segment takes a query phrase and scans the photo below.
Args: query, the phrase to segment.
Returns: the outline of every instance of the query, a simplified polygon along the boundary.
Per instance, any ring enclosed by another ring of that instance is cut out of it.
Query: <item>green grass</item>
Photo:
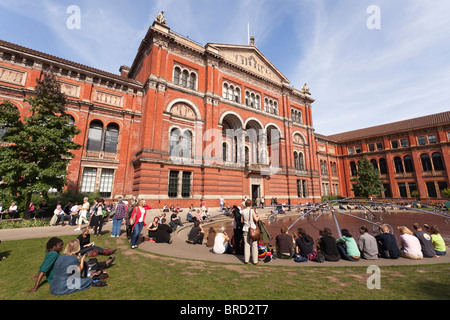
[[[7,255],[7,259],[0,262],[0,300],[137,300],[141,299],[160,300],[334,300],[342,299],[349,300],[450,300],[450,290],[449,264],[409,266],[381,267],[381,289],[368,289],[366,283],[369,276],[366,267],[325,267],[312,263],[310,267],[288,266],[275,266],[268,264],[253,265],[227,264],[190,260],[182,260],[170,257],[159,256],[139,249],[130,250],[127,240],[105,236],[95,239],[96,245],[106,248],[117,248],[115,265],[107,270],[110,276],[107,280],[108,286],[100,288],[95,288],[65,296],[53,296],[49,291],[49,283],[45,283],[34,293],[22,293],[34,286],[34,281],[30,277],[36,275],[45,254],[45,244],[48,238],[14,241],[5,241],[0,244],[0,255]],[[73,237],[61,237],[66,244]],[[106,260],[107,256],[98,256],[100,261]]]

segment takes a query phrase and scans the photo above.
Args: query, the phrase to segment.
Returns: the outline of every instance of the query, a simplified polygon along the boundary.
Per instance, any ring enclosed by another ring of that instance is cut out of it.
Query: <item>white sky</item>
[[[291,81],[291,85],[300,89],[306,81],[314,99],[313,118],[316,133],[327,135],[450,110],[450,28],[449,24],[450,0],[278,0],[129,0],[0,0],[0,39],[117,74],[121,65],[131,65],[142,39],[158,13],[163,9],[170,29],[204,45],[209,42],[214,43],[248,44],[248,25],[260,51]],[[77,5],[81,11],[80,29],[68,29],[66,23],[70,15],[66,9],[71,5]],[[373,12],[366,12],[369,5],[376,5],[380,10],[380,29],[368,29],[367,24],[373,17]]]

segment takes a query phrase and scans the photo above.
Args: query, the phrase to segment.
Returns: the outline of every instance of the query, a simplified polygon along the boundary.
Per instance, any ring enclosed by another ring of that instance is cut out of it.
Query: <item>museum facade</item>
[[[0,101],[8,100],[14,104],[24,117],[29,114],[29,106],[23,100],[33,95],[36,82],[46,71],[56,75],[68,99],[67,112],[81,131],[73,140],[83,147],[73,152],[75,156],[68,167],[68,188],[83,193],[98,191],[106,199],[120,196],[143,198],[155,208],[171,203],[182,207],[197,206],[202,198],[211,206],[217,206],[221,195],[227,203],[238,204],[245,195],[254,199],[264,197],[268,205],[274,197],[280,202],[295,204],[320,201],[323,195],[353,196],[351,182],[359,159],[366,155],[380,172],[386,188],[382,197],[440,199],[442,189],[448,186],[450,162],[450,112],[329,136],[315,133],[312,116],[313,99],[305,83],[301,90],[291,87],[289,81],[257,48],[252,37],[249,45],[209,43],[203,46],[172,31],[160,17],[148,30],[131,65],[120,67],[119,74],[113,74],[0,40]]]

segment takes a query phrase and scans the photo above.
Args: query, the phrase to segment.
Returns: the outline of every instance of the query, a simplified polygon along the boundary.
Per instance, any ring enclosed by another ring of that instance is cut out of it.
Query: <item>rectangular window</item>
[[[178,193],[178,181],[179,171],[176,171],[170,170],[169,173],[168,196],[171,197],[177,197]]]
[[[410,182],[408,184],[410,195],[410,196],[414,198],[416,196],[418,196],[417,190],[417,186],[416,183]]]
[[[374,144],[368,144],[368,148],[370,152],[371,152],[375,151],[375,147]]]
[[[399,147],[398,142],[397,140],[393,140],[392,142],[391,140],[391,144],[392,148],[396,149],[397,148]]]
[[[114,174],[114,169],[102,169],[101,174],[99,191],[101,196],[104,197],[111,197],[113,184]]]
[[[418,145],[424,145],[426,144],[426,140],[425,136],[420,136],[422,137],[417,137]]]
[[[442,192],[445,188],[446,190],[448,186],[447,187],[447,182],[443,181],[439,181],[438,183],[438,187],[440,192],[441,197],[445,197],[444,196]]]
[[[437,143],[437,140],[436,135],[429,135],[428,138],[428,142],[429,144],[433,144]]]
[[[355,151],[357,154],[361,153],[361,147],[359,146],[355,146]]]
[[[354,150],[353,147],[348,147],[348,154],[350,155],[354,154]]]
[[[377,146],[377,150],[379,151],[383,150],[383,144],[381,143],[377,143],[376,146]]]
[[[182,175],[182,182],[181,195],[183,198],[187,198],[191,196],[191,172],[183,172]]]
[[[306,198],[307,196],[307,181],[305,180],[297,180],[297,196],[300,198]]]
[[[400,140],[401,142],[401,147],[404,148],[408,147],[408,143],[407,139],[402,139]]]
[[[96,180],[97,170],[96,168],[86,168],[86,166],[83,170],[81,185],[80,192],[83,193],[91,193],[95,191],[95,184]]]
[[[383,184],[384,191],[385,197],[386,198],[391,198],[392,196],[391,190],[390,188],[390,184]]]
[[[405,198],[407,198],[407,192],[405,183],[398,183],[398,184],[399,189],[400,197]]]
[[[435,183],[433,182],[426,182],[427,192],[428,190],[428,196],[431,198],[436,198],[437,196],[436,188],[435,187]]]

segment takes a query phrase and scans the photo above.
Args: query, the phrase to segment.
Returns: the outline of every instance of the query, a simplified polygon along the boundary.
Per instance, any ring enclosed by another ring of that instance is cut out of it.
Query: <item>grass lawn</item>
[[[211,262],[178,259],[156,255],[138,249],[130,250],[127,239],[104,237],[95,238],[96,245],[106,248],[117,248],[116,261],[108,271],[107,287],[95,288],[65,296],[53,296],[49,291],[49,283],[45,282],[36,292],[26,294],[22,293],[34,286],[34,281],[30,277],[36,275],[44,257],[47,238],[15,241],[5,241],[0,244],[0,255],[7,255],[7,259],[0,262],[0,300],[125,300],[187,300],[191,301],[212,300],[390,300],[450,300],[450,264],[410,266],[381,267],[381,289],[367,289],[368,276],[366,267],[324,267],[311,263],[311,267],[288,267],[265,265],[222,264]],[[66,244],[73,236],[61,237]],[[107,256],[98,256],[99,261],[107,260]]]

